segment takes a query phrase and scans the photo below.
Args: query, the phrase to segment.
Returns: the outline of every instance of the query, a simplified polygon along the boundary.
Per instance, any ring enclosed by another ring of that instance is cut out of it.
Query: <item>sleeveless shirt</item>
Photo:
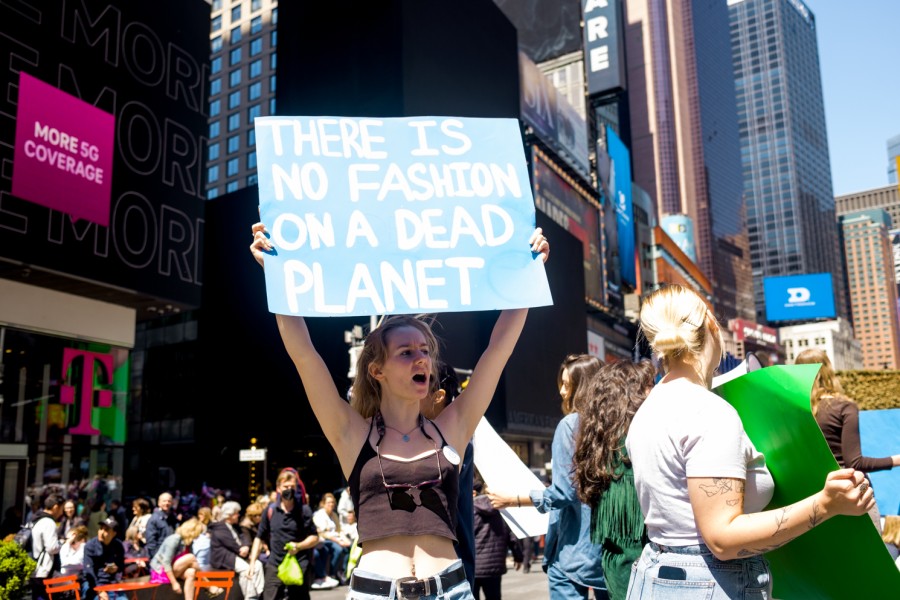
[[[442,451],[429,452],[426,456],[410,461],[398,461],[381,456],[384,474],[383,480],[378,455],[369,440],[375,420],[373,416],[369,431],[349,478],[350,491],[357,514],[359,543],[397,535],[436,535],[456,542],[457,508],[459,489],[458,467],[449,462]],[[384,484],[417,484],[438,478],[439,467],[441,482],[420,487],[387,489]],[[441,438],[441,450],[448,445],[441,431],[431,420]]]

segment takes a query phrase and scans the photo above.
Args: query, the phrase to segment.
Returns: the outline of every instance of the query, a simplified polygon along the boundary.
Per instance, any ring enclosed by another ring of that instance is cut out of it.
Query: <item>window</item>
[[[256,56],[262,52],[262,38],[257,38],[252,40],[250,44],[249,56]]]
[[[255,151],[247,153],[246,165],[248,169],[252,169],[256,168],[257,164],[257,156]]]
[[[270,99],[269,104],[269,113],[270,115],[274,115],[276,114],[275,109],[275,99],[274,97]]]
[[[211,80],[210,87],[210,95],[214,95],[221,92],[221,86],[222,82],[221,78],[215,78]]]
[[[262,5],[262,0],[251,0],[251,11],[256,11],[261,9]]]
[[[212,6],[211,10],[214,12],[214,11],[221,10],[222,6],[222,0],[213,0],[212,2]]]
[[[255,131],[256,130],[252,129],[247,132],[247,146],[250,147],[254,147],[255,145]]]
[[[220,143],[209,144],[208,153],[208,160],[212,161],[218,159],[220,154]]]
[[[276,76],[271,74],[269,82],[270,90],[271,94],[276,92]]]
[[[250,27],[250,35],[258,33],[262,30],[262,16],[256,16],[251,20]]]
[[[248,176],[247,177],[247,185],[256,185],[258,181],[258,175],[255,173]]]
[[[253,125],[255,118],[261,116],[261,108],[259,104],[252,105],[248,109],[248,124]]]
[[[240,147],[240,135],[235,135],[228,138],[227,143],[227,152],[230,154],[238,151]]]
[[[231,13],[231,21],[234,22],[240,20],[241,16],[241,5],[239,4],[232,8]]]
[[[218,188],[212,188],[207,191],[207,199],[213,199],[219,196],[219,192]]]
[[[230,193],[238,190],[238,182],[236,181],[232,181],[227,183],[226,188],[226,192]]]
[[[227,128],[229,132],[236,130],[240,127],[240,113],[234,113],[228,117],[228,121]]]
[[[228,110],[233,109],[240,105],[240,98],[241,94],[240,91],[236,91],[229,94],[228,103]]]
[[[215,32],[221,30],[222,24],[222,19],[221,14],[217,16],[212,18],[211,21],[211,32]]]
[[[274,70],[276,69],[277,61],[277,54],[273,52],[270,56],[270,67],[273,71]]]
[[[237,26],[232,28],[230,32],[230,40],[231,44],[235,44],[240,42],[242,38],[241,26]]]
[[[220,112],[220,107],[221,103],[219,99],[209,102],[209,116],[212,117],[217,116]]]
[[[261,82],[255,82],[248,87],[248,100],[251,101],[259,99],[261,95]]]
[[[277,45],[277,30],[273,30],[270,34],[270,46],[274,49]]]
[[[239,169],[239,160],[236,158],[230,159],[227,163],[227,176],[231,177],[237,174]]]
[[[211,73],[214,74],[220,72],[222,68],[222,57],[216,57],[210,62],[211,68]]]
[[[258,59],[251,62],[248,67],[249,77],[250,78],[258,77],[261,73],[261,61],[262,60]]]
[[[222,41],[222,35],[214,37],[211,41],[211,52],[215,53],[221,50],[223,42]]]
[[[271,14],[271,22],[274,26],[275,25],[277,24],[278,16],[278,11],[277,7],[272,9]]]
[[[242,54],[242,48],[239,47],[231,50],[230,55],[229,66],[233,66],[236,64],[240,63]]]
[[[211,183],[217,181],[219,178],[219,165],[215,165],[208,168],[208,182]]]
[[[220,131],[220,121],[215,121],[210,123],[209,134],[209,139],[213,139],[219,135]]]
[[[241,72],[240,68],[230,72],[229,81],[230,87],[235,87],[241,83]]]

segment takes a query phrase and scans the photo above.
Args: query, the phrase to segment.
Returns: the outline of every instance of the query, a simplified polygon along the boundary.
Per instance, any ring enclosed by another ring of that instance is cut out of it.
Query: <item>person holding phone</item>
[[[114,600],[108,596],[125,596],[116,593],[96,592],[94,588],[99,585],[104,585],[114,583],[120,580],[125,567],[125,556],[123,544],[116,538],[116,528],[118,524],[115,518],[109,517],[99,522],[97,537],[90,540],[84,545],[82,576],[83,574],[82,597],[86,600],[92,600],[98,597],[102,600]]]
[[[829,473],[820,492],[785,507],[764,511],[774,493],[774,483],[762,455],[748,438],[735,409],[709,389],[724,350],[720,326],[706,302],[696,292],[678,285],[667,285],[646,297],[640,313],[641,331],[663,367],[664,375],[637,411],[627,434],[626,447],[633,464],[635,485],[650,540],[633,568],[627,595],[628,600],[651,598],[660,586],[681,598],[722,599],[726,598],[771,597],[772,583],[765,555],[836,515],[863,515],[872,507],[875,498],[862,472],[850,468]]]

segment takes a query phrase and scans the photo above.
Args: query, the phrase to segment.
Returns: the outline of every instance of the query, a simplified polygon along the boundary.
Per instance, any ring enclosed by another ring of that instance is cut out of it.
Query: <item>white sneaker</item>
[[[316,579],[311,586],[311,590],[326,590],[331,589],[337,586],[339,582],[327,576],[321,579]]]

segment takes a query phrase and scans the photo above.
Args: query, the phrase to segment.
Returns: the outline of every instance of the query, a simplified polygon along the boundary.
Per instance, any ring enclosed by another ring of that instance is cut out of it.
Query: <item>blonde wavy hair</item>
[[[810,398],[812,413],[816,415],[822,402],[827,405],[835,396],[853,402],[845,397],[841,384],[825,351],[817,348],[810,348],[801,352],[795,359],[794,364],[822,364],[813,385]]]
[[[200,520],[194,517],[184,522],[176,529],[176,533],[181,537],[185,546],[189,545],[204,533],[206,528]]]
[[[703,351],[711,341],[718,341],[720,351],[724,350],[724,345],[720,326],[706,302],[694,291],[677,284],[670,284],[653,292],[644,300],[640,315],[640,330],[667,371],[673,361],[683,361],[694,368],[701,380],[705,380],[705,373],[711,365],[703,364]]]
[[[419,318],[403,315],[386,317],[380,325],[367,336],[364,345],[357,362],[357,369],[351,392],[351,406],[364,418],[371,418],[380,406],[381,398],[381,385],[370,371],[370,364],[383,365],[387,358],[388,337],[394,330],[404,327],[411,327],[420,331],[425,337],[431,359],[432,369],[431,378],[433,382],[437,377],[436,367],[439,361],[438,352],[438,341],[428,324]]]
[[[882,539],[885,543],[889,543],[900,547],[900,516],[892,515],[887,515],[885,518],[884,526],[882,534]]]

